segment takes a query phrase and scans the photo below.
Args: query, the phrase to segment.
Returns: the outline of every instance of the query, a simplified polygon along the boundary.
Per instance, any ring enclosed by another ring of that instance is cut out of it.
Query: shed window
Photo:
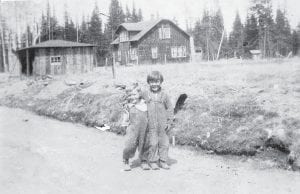
[[[162,25],[159,29],[159,39],[170,39],[171,37],[171,33],[170,26],[168,25]]]
[[[50,57],[51,66],[52,65],[61,65],[61,56],[54,56]]]
[[[158,48],[156,47],[152,47],[154,48],[151,48],[152,55],[152,59],[157,59],[158,57]]]

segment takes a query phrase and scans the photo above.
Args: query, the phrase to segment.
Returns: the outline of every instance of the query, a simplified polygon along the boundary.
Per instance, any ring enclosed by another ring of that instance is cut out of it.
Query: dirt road
[[[129,172],[122,171],[122,162],[121,156],[124,138],[110,133],[101,132],[96,129],[74,124],[61,122],[32,114],[23,110],[0,107],[0,190],[2,194],[7,193],[15,194],[22,193],[30,194],[49,193],[126,193],[130,194],[137,193],[228,193],[300,193],[300,173],[269,168],[265,169],[258,168],[260,165],[254,162],[242,162],[237,160],[225,159],[223,157],[201,154],[178,148],[170,148],[171,170],[143,171],[138,167]]]

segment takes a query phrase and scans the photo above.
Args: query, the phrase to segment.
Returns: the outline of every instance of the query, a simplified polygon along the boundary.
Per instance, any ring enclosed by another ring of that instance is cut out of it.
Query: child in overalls
[[[146,100],[148,112],[148,128],[149,126],[147,137],[149,141],[149,153],[148,158],[150,163],[150,167],[155,170],[159,170],[159,166],[164,169],[170,169],[169,165],[167,164],[169,145],[169,139],[168,135],[171,128],[171,124],[173,120],[173,107],[167,94],[162,90],[161,85],[163,81],[163,75],[158,71],[152,71],[147,77],[147,82],[149,85],[149,90],[142,92],[142,98]]]
[[[150,169],[148,165],[148,155],[147,149],[148,149],[145,144],[146,136],[146,132],[148,125],[148,123],[147,106],[137,90],[132,91],[131,100],[131,107],[129,107],[129,125],[126,130],[126,136],[125,147],[123,151],[123,155],[124,169],[126,171],[130,171],[131,169],[129,162],[129,159],[134,157],[137,148],[138,148],[139,154],[139,158],[141,161],[141,168],[144,170],[148,170]]]

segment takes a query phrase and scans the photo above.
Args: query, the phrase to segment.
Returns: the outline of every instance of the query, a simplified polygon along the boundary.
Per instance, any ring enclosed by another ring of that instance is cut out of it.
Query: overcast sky
[[[176,18],[179,22],[180,25],[184,30],[186,26],[186,20],[193,22],[199,18],[200,18],[204,8],[212,10],[217,9],[217,4],[219,4],[223,14],[226,30],[231,31],[233,21],[238,10],[244,23],[250,0],[134,0],[136,8],[140,8],[142,9],[145,20],[150,19],[152,14],[156,15],[158,13],[160,17],[171,19]],[[87,16],[91,13],[95,3],[97,3],[101,12],[108,13],[108,9],[110,0],[49,0],[50,4],[55,6],[56,14],[62,21],[64,6],[65,2],[74,21],[78,20],[80,22],[83,13]],[[273,7],[275,11],[277,7],[286,8],[291,25],[294,28],[300,21],[300,0],[273,0]],[[125,10],[126,3],[131,10],[133,0],[119,0]],[[46,0],[31,0],[44,5]],[[104,21],[107,18],[103,17]]]

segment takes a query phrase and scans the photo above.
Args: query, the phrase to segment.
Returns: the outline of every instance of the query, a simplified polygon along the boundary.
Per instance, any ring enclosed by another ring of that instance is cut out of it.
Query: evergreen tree
[[[125,18],[125,22],[131,22],[131,17],[132,19],[131,13],[128,7],[128,5],[126,5],[126,9]]]
[[[259,47],[264,57],[269,57],[273,56],[275,48],[275,39],[274,41],[275,33],[275,25],[272,14],[272,1],[270,0],[252,0],[253,5],[250,10],[256,15],[258,20],[259,38]]]
[[[131,18],[132,22],[135,22],[133,23],[138,22],[139,22],[139,18],[135,7],[135,3],[133,1],[132,10],[132,14]]]
[[[110,39],[114,39],[115,37],[114,33],[120,24],[125,22],[125,15],[120,4],[119,4],[118,0],[111,0],[111,2],[109,8],[109,13],[108,28],[107,33],[110,34]]]
[[[296,30],[293,30],[292,37],[292,51],[294,56],[297,55],[298,55],[299,51],[299,35]]]
[[[138,13],[138,21],[140,21],[138,22],[143,21],[143,16],[141,8],[139,8]]]
[[[202,32],[202,28],[200,20],[197,20],[195,24],[195,26],[193,30],[194,45],[197,47],[201,47],[203,43],[204,42],[202,42],[205,37],[203,37]]]
[[[40,40],[43,41],[49,40],[49,37],[48,28],[49,30],[48,26],[47,17],[43,14],[45,13],[42,13],[41,20],[41,28],[40,32],[41,30]]]
[[[99,16],[99,9],[97,5],[96,4],[92,13],[91,19],[90,20],[89,33],[91,41],[92,42],[95,44],[96,44],[100,45],[102,36],[102,22]]]
[[[99,16],[100,12],[98,7],[97,4],[95,4],[90,21],[90,25],[88,29],[89,33],[90,44],[91,43],[97,45],[98,45],[97,49],[96,51],[98,64],[100,64],[101,59],[105,54],[105,49],[103,44],[103,40],[102,23],[101,19]]]
[[[63,36],[64,38],[62,39],[69,41],[77,41],[77,29],[73,21],[72,22],[72,18],[69,15],[68,9],[67,8],[67,4],[65,4],[64,7],[64,19]]]
[[[208,11],[206,10],[204,10],[202,19],[201,20],[201,27],[200,34],[203,34],[203,37],[199,39],[202,43],[203,53],[203,57],[209,60],[211,59],[210,54],[211,56],[211,36],[210,38],[211,30],[211,16],[210,16]]]
[[[46,14],[47,24],[47,34],[48,40],[51,40],[51,33],[52,35],[51,28],[51,9],[50,5],[49,0],[47,2]]]
[[[288,21],[286,17],[284,12],[283,12],[279,9],[277,9],[276,17],[275,22],[276,20],[275,28],[276,26],[275,35],[276,53],[276,55],[286,56],[292,49],[292,41],[291,43],[292,36],[290,26]]]
[[[45,16],[43,12],[42,14],[41,23],[41,41],[46,41],[51,39],[51,27],[54,27],[52,26],[51,25],[51,10],[50,6],[49,1],[47,1],[46,10],[46,14]]]
[[[244,29],[244,39],[243,43],[244,51],[244,57],[248,58],[252,55],[250,55],[250,50],[257,49],[259,49],[259,43],[258,45],[259,39],[259,33],[257,21],[254,15],[254,14],[249,15],[247,16],[246,23]]]
[[[59,26],[57,18],[55,14],[55,12],[54,8],[51,16],[51,8],[48,0],[46,8],[46,15],[44,15],[44,12],[42,12],[40,30],[40,41],[44,41],[58,39],[62,39],[63,37],[64,30],[62,26]]]
[[[83,15],[82,20],[82,22],[80,26],[79,42],[88,43],[89,43],[89,35],[87,23],[85,18]]]
[[[232,51],[228,54],[232,57],[232,56],[237,57],[241,57],[243,53],[243,34],[244,28],[242,23],[238,12],[237,11],[236,16],[233,25],[233,29],[229,36],[228,45],[230,49],[228,50]]]
[[[54,15],[50,16],[50,39],[54,40],[57,39],[62,39],[63,37],[63,28],[60,26],[59,26],[57,18],[55,14],[55,10],[53,7],[53,14]]]
[[[66,40],[71,41],[72,41],[76,42],[77,40],[77,29],[73,21],[72,20],[71,18],[69,21],[68,28],[68,32],[67,36],[68,35]]]
[[[69,36],[69,29],[68,31],[69,23],[69,15],[67,10],[67,6],[65,3],[64,7],[65,11],[64,9],[64,40],[67,40]]]
[[[106,24],[104,29],[103,40],[103,48],[106,56],[108,56],[110,53],[109,52],[111,48],[110,49],[110,44],[112,40],[111,34],[109,33],[109,29],[107,24]]]
[[[203,57],[208,60],[213,60],[217,59],[218,54],[218,50],[222,39],[222,34],[224,33],[225,35],[223,17],[220,8],[217,12],[212,15],[206,10],[204,10],[203,15],[201,21],[198,20],[195,25],[193,32],[194,40],[196,46],[198,47],[202,47],[203,53]],[[221,46],[220,55],[222,57],[224,57],[226,53],[222,47],[223,43]],[[224,42],[224,38],[223,36],[223,40]]]
[[[292,47],[293,55],[299,56],[300,54],[300,49],[299,51],[300,45],[300,23],[299,23],[296,30],[293,30],[292,37]]]

